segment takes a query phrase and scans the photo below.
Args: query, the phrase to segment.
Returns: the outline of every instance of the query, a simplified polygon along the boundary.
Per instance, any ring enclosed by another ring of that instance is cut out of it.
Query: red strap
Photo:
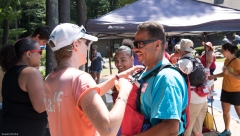
[[[189,125],[190,119],[189,112],[189,108],[191,96],[191,90],[190,85],[189,76],[187,75],[188,80],[187,84],[188,88],[188,103],[186,109],[186,114],[187,122],[185,130],[186,129],[187,129]]]

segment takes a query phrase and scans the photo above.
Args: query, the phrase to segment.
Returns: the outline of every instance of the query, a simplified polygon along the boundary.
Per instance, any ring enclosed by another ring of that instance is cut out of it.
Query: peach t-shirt
[[[44,101],[46,109],[48,115],[49,125],[51,136],[99,136],[99,134],[90,122],[81,108],[78,107],[78,102],[81,97],[87,92],[93,89],[99,93],[100,89],[97,87],[95,82],[89,74],[74,68],[67,68],[56,72],[52,71],[46,78],[44,82]]]
[[[222,89],[228,92],[240,92],[240,80],[237,79],[231,76],[224,74],[223,79]],[[236,58],[236,59],[232,61],[228,66],[228,64],[230,61],[226,59],[225,58],[224,66],[227,66],[227,68],[231,73],[238,74],[238,71],[240,71],[240,59]]]
[[[172,64],[176,64],[177,62],[181,57],[180,53],[174,53],[173,54],[172,53],[170,57],[170,61]]]

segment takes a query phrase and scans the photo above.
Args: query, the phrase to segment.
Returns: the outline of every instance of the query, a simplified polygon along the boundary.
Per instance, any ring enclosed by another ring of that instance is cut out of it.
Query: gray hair
[[[115,51],[116,53],[122,51],[126,52],[131,58],[133,55],[133,53],[130,47],[124,45],[122,46],[121,46]]]
[[[164,46],[166,41],[166,37],[164,28],[163,27],[160,23],[153,21],[148,21],[144,22],[138,25],[137,30],[140,31],[147,31],[150,38],[152,38],[152,40],[154,39],[158,39],[162,41],[162,46]]]

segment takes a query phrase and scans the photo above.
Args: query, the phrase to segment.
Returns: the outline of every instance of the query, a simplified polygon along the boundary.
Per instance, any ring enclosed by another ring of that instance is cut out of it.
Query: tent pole
[[[111,41],[109,36],[109,45],[108,52],[109,62],[110,74],[112,75],[111,61]]]
[[[203,34],[203,39],[204,43],[203,47],[204,45],[205,57],[205,64],[207,67],[207,63],[206,52],[206,46],[205,45],[206,41],[206,37],[207,33],[205,31]]]

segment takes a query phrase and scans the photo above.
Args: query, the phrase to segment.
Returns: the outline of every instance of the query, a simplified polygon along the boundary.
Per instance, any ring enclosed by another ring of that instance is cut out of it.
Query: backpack
[[[139,94],[137,94],[136,105],[137,106],[136,109],[137,109],[139,114],[141,114],[140,105],[140,98],[142,86],[143,81],[145,81],[149,78],[153,76],[156,76],[162,69],[167,68],[172,68],[178,71],[184,78],[187,84],[188,88],[188,94],[192,93],[190,91],[190,85],[188,75],[185,74],[179,69],[174,65],[173,65],[170,63],[166,64],[164,64],[161,66],[157,68],[151,72],[146,76],[142,79],[144,80],[142,81],[137,93]],[[184,124],[184,129],[185,131],[188,127],[190,120],[189,111],[190,95],[188,97],[188,103],[186,108],[182,111],[181,116],[181,120]],[[146,117],[143,121],[143,123],[142,132],[150,128],[151,126],[150,119],[146,119]],[[186,119],[183,117],[186,116]],[[181,133],[180,135],[182,135]]]
[[[182,57],[181,59],[180,57],[180,61],[182,59],[188,59],[192,61],[193,63],[193,69],[191,73],[189,74],[189,78],[191,82],[190,83],[191,86],[195,86],[197,87],[202,85],[206,82],[206,78],[205,69],[202,63],[195,58],[187,57]]]
[[[203,97],[207,96],[209,93],[209,92],[206,86],[205,85],[205,84],[207,80],[206,75],[205,68],[202,63],[195,58],[186,57],[182,57],[181,59],[180,57],[180,61],[182,59],[188,59],[192,61],[193,63],[193,68],[192,72],[187,76],[189,76],[190,84],[190,85],[195,87],[196,88],[191,88],[191,90],[195,92],[195,93],[199,95],[197,96]],[[179,71],[184,77],[186,80],[187,74],[183,73],[180,69]],[[176,65],[175,66],[178,70],[178,65]]]

